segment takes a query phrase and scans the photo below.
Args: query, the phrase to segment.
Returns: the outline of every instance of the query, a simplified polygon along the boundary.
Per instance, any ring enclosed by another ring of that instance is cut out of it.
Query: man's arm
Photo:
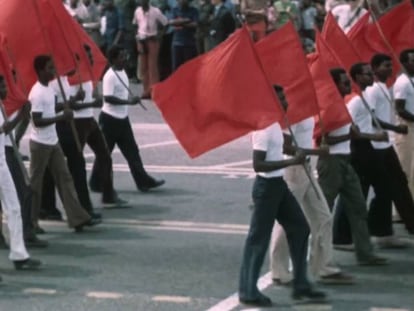
[[[306,158],[304,153],[299,151],[293,158],[285,160],[275,161],[265,161],[266,155],[266,151],[257,150],[253,150],[253,167],[256,172],[270,172],[276,170],[282,169],[289,166],[303,164]]]
[[[12,119],[4,122],[0,130],[0,134],[1,133],[9,134],[22,120],[26,118],[30,118],[30,103],[28,100],[19,111],[15,118]]]
[[[32,118],[33,122],[36,127],[45,127],[53,124],[60,121],[65,120],[70,121],[73,117],[73,113],[70,109],[65,109],[64,111],[63,109],[63,114],[54,117],[48,118],[43,118],[42,116],[42,112],[32,112]]]
[[[293,141],[291,135],[284,133],[284,153],[288,155],[295,155],[299,150],[305,154],[306,155],[312,155],[321,156],[329,154],[329,149],[327,145],[321,145],[320,148],[311,149],[305,148],[299,148],[293,145]]]
[[[383,121],[377,118],[378,121],[380,125],[383,129],[388,130],[401,134],[407,134],[408,132],[408,128],[406,125],[402,124],[398,125],[394,125],[390,123]],[[376,127],[376,125],[374,121],[373,122],[373,126]]]
[[[404,99],[397,99],[396,98],[395,103],[396,110],[399,116],[404,119],[411,122],[414,122],[414,114],[413,114],[409,112],[405,109],[406,100]]]
[[[104,96],[104,100],[110,104],[115,105],[135,105],[140,103],[141,102],[139,97],[134,97],[129,100],[124,100],[112,95],[108,96]]]

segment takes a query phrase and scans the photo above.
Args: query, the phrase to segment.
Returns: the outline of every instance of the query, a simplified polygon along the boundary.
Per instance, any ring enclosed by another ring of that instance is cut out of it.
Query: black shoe
[[[307,288],[309,289],[299,290],[295,290],[292,295],[292,298],[297,301],[303,301],[322,302],[326,300],[326,295],[324,292],[312,289],[313,288]]]
[[[74,227],[76,233],[84,232],[83,231],[84,227],[87,226],[94,226],[99,224],[102,223],[102,220],[100,219],[91,218],[91,219],[81,224]]]
[[[362,266],[379,266],[388,265],[388,260],[385,258],[374,255],[372,255],[372,256],[366,259],[360,260],[358,260],[358,264]]]
[[[94,212],[92,211],[93,212],[88,212],[88,213],[91,217],[93,219],[100,219],[100,220],[102,219],[102,215],[99,213]]]
[[[102,186],[100,186],[93,184],[90,182],[89,183],[89,187],[92,192],[101,193],[103,192],[103,190]]]
[[[46,231],[42,228],[39,226],[34,229],[36,234],[46,234]]]
[[[138,189],[142,192],[147,192],[151,189],[153,189],[162,186],[164,183],[165,185],[165,180],[158,180],[151,178],[151,180],[145,184],[138,186]]]
[[[102,199],[102,204],[105,206],[120,206],[127,205],[128,203],[128,201],[122,199],[117,196],[114,197],[114,198],[107,200],[109,199]]]
[[[60,214],[47,214],[39,216],[39,219],[44,220],[61,221],[63,221],[62,215]]]
[[[239,302],[243,304],[251,306],[264,307],[269,307],[273,305],[272,300],[268,297],[264,295],[262,295],[258,297],[253,299],[249,299],[239,298]]]
[[[37,270],[42,266],[42,262],[39,260],[28,258],[28,259],[16,261],[13,261],[14,266],[16,270]]]
[[[31,248],[44,248],[48,247],[49,243],[47,241],[39,239],[36,237],[32,237],[30,238],[26,238],[24,241],[26,247]]]

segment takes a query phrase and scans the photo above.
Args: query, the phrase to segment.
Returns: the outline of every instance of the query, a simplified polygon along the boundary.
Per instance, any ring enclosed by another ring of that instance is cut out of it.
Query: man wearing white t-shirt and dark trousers
[[[310,181],[303,167],[299,166],[291,166],[285,169],[284,177],[289,188],[300,205],[310,226],[312,238],[309,263],[311,276],[315,279],[323,283],[330,284],[353,284],[353,278],[340,271],[342,270],[332,264],[332,259],[333,255],[332,234],[333,218],[324,195],[312,173],[313,170],[310,159],[308,156],[306,166],[313,181]],[[291,282],[292,277],[289,271],[289,259],[288,246],[285,233],[279,224],[276,223],[273,230],[271,246],[270,258],[272,277],[273,281],[277,284],[287,284]],[[292,131],[299,148],[309,155],[322,156],[329,153],[328,147],[313,150],[313,135],[315,123],[314,118],[311,117],[291,126]],[[293,139],[289,134],[285,134],[285,144]]]
[[[78,232],[82,231],[84,226],[95,225],[99,223],[90,217],[80,204],[75,190],[72,177],[67,167],[66,161],[57,136],[55,123],[61,120],[71,120],[73,117],[73,112],[69,109],[63,107],[63,114],[56,116],[56,95],[53,89],[49,84],[55,77],[55,71],[53,62],[50,56],[40,55],[34,59],[34,68],[38,76],[38,80],[32,88],[29,94],[29,99],[32,105],[31,116],[32,114],[32,129],[30,139],[30,144],[31,160],[30,164],[31,178],[31,185],[33,190],[32,209],[32,214],[34,225],[38,228],[38,220],[41,203],[41,196],[43,184],[43,178],[46,168],[49,167],[58,190],[68,219],[68,224]]]
[[[143,93],[141,97],[143,99],[147,99],[151,98],[151,86],[159,81],[159,75],[158,62],[159,46],[160,44],[158,30],[159,25],[165,26],[168,24],[168,20],[157,7],[152,6],[149,4],[149,0],[143,0],[141,6],[136,9],[132,23],[137,25],[137,35],[136,35],[138,55],[138,78],[142,80],[143,86]]]
[[[30,269],[38,269],[41,265],[40,261],[30,258],[24,243],[21,212],[21,207],[17,195],[15,186],[6,162],[4,140],[5,142],[5,136],[11,129],[10,124],[4,120],[2,112],[0,114],[0,198],[2,205],[2,210],[7,219],[7,223],[9,231],[10,247],[9,259],[13,261],[14,265],[17,270]],[[7,88],[5,80],[3,76],[0,76],[0,104],[3,105],[2,100],[6,98],[7,94]]]
[[[351,150],[350,141],[351,137],[357,137],[361,138],[366,137],[366,134],[360,132],[358,128],[350,123],[338,129],[330,132],[325,138],[326,142],[330,147],[330,151],[329,155],[319,157],[317,166],[319,182],[326,199],[331,210],[334,208],[335,201],[338,196],[343,203],[350,221],[351,229],[354,240],[357,260],[360,265],[382,265],[387,263],[386,259],[379,257],[374,254],[367,223],[367,207],[358,176],[350,163],[351,157]],[[350,93],[351,89],[351,83],[344,69],[340,68],[335,68],[330,70],[331,75],[342,97],[344,97]],[[347,107],[352,117],[353,110]]]
[[[104,75],[103,82],[103,88],[104,104],[99,117],[99,122],[110,152],[112,152],[116,144],[127,161],[129,167],[133,178],[138,189],[143,192],[159,187],[166,182],[163,180],[158,180],[149,175],[144,168],[140,155],[138,146],[135,140],[128,114],[128,107],[132,105],[136,105],[140,103],[140,99],[138,96],[129,99],[129,81],[124,68],[126,60],[126,52],[122,47],[114,46],[108,50],[108,60],[111,66]],[[100,163],[95,159],[90,182],[95,185],[99,185],[99,175]]]
[[[277,122],[264,129],[254,132],[252,136],[253,152],[253,167],[257,174],[254,184],[252,194],[254,203],[248,235],[246,239],[240,275],[238,295],[241,303],[257,306],[272,306],[272,300],[261,293],[257,287],[257,283],[266,252],[269,244],[275,220],[279,222],[286,233],[293,265],[293,299],[298,300],[306,299],[321,300],[325,299],[325,293],[313,290],[307,276],[307,264],[306,260],[309,231],[309,226],[299,205],[283,178],[284,168],[294,165],[304,164],[306,157],[302,151],[298,150],[294,157],[284,160],[283,154],[284,140],[281,128]],[[280,86],[275,86],[275,90],[282,105],[286,108],[287,106],[283,90]]]
[[[336,19],[340,28],[346,33],[353,27],[356,23],[367,11],[363,6],[363,2],[360,0],[346,0],[346,3],[335,6],[331,11],[331,12]]]
[[[397,114],[401,123],[407,125],[408,129],[408,135],[395,135],[395,147],[403,169],[407,177],[410,190],[412,195],[414,196],[414,126],[414,49],[408,49],[401,52],[400,57],[400,61],[405,70],[397,79],[393,88],[393,92]],[[411,218],[406,220],[410,223],[410,229],[414,228],[414,222]],[[404,218],[404,215],[399,215],[403,218]]]

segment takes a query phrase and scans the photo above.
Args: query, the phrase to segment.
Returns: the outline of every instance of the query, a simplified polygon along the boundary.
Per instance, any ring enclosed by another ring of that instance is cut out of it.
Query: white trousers
[[[402,168],[406,175],[408,180],[408,184],[412,194],[414,197],[414,154],[413,156],[414,150],[414,122],[408,122],[400,118],[400,123],[408,125],[408,135],[394,134],[395,142],[395,148],[401,164]]]
[[[290,166],[285,171],[285,179],[290,189],[300,205],[309,224],[311,229],[311,245],[309,264],[309,268],[310,276],[314,279],[334,273],[340,272],[340,269],[332,266],[333,247],[332,240],[332,234],[333,218],[323,193],[316,179],[311,172],[311,177],[319,195],[317,195],[313,187],[302,166]],[[289,249],[285,233],[282,227],[276,222],[273,230],[270,251],[270,266],[272,274],[272,278],[276,278],[284,282],[290,281],[293,277],[289,271]]]
[[[15,187],[9,170],[5,161],[0,164],[0,199],[2,204],[3,214],[6,216],[10,239],[10,250],[9,259],[13,261],[29,259],[29,255],[26,249],[23,238],[22,220],[21,215],[21,210]]]

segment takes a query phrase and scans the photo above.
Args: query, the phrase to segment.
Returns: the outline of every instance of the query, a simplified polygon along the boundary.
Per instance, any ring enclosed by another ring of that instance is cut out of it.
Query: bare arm
[[[32,112],[32,116],[33,122],[36,127],[45,127],[53,124],[60,121],[65,120],[69,120],[73,118],[73,112],[70,110],[64,110],[64,113],[61,115],[49,118],[43,118],[42,116],[42,112]]]
[[[414,115],[406,110],[405,108],[406,100],[402,99],[396,99],[395,102],[396,110],[399,116],[404,119],[411,122],[414,122]]]
[[[265,161],[266,155],[266,151],[253,150],[253,167],[256,172],[269,172],[277,170],[282,169],[289,166],[303,164],[305,160],[305,155],[299,152],[296,156],[290,159],[277,161]]]

